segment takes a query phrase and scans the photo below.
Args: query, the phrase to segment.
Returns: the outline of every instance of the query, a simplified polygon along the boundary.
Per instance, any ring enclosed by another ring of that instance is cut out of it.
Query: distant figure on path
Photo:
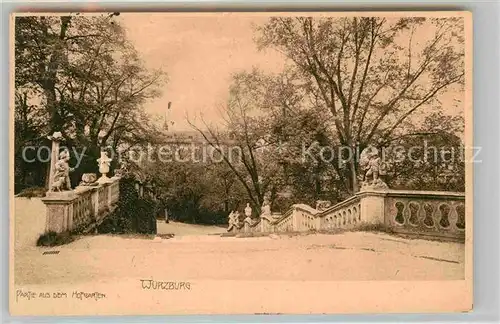
[[[164,210],[165,216],[165,223],[169,223],[168,211],[166,207]]]

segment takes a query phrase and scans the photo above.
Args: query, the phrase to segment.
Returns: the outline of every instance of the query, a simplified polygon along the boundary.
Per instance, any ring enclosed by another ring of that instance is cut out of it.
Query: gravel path
[[[313,234],[309,235],[240,238],[209,235],[178,236],[168,239],[128,238],[108,235],[86,236],[70,244],[55,248],[25,248],[15,251],[15,284],[53,284],[90,282],[96,280],[114,280],[122,278],[163,278],[170,280],[314,280],[322,281],[341,280],[423,280],[464,279],[464,245],[459,243],[449,243],[420,240],[408,240],[384,234],[359,232],[352,232],[335,235]],[[46,250],[58,250],[58,254],[42,255]]]

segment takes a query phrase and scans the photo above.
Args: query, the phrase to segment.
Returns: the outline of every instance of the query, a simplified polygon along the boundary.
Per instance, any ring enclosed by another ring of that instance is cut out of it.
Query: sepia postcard
[[[296,12],[138,13],[128,12],[18,13],[11,15],[10,44],[10,315],[112,315],[299,314],[457,312],[473,309],[472,260],[473,163],[480,162],[480,149],[472,146],[472,13],[459,11],[395,12]]]

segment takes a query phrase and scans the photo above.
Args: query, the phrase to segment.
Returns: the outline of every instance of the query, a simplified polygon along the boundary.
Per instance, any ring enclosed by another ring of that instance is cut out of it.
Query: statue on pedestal
[[[48,139],[52,141],[51,155],[50,162],[50,170],[48,186],[49,192],[53,190],[53,186],[55,170],[55,165],[59,159],[59,154],[60,154],[59,150],[60,142],[64,141],[64,138],[61,132],[57,131],[51,135],[47,136]]]
[[[70,172],[74,171],[74,168],[69,167],[68,160],[69,162],[70,156],[69,151],[65,150],[65,151],[60,152],[58,161],[54,164],[54,174],[52,180],[52,184],[50,190],[59,192],[72,190],[71,185],[69,174]]]
[[[249,203],[247,203],[247,205],[245,209],[244,208],[245,216],[244,223],[247,223],[251,225],[255,224],[256,222],[252,217],[252,208],[251,208]]]
[[[227,231],[230,232],[233,228],[236,229],[240,228],[239,217],[239,213],[232,210],[228,217],[229,219],[228,224],[229,222],[229,225]]]
[[[388,188],[387,184],[379,177],[386,175],[385,165],[381,159],[379,155],[378,149],[372,146],[370,146],[363,150],[360,156],[360,160],[359,164],[364,173],[362,185],[362,190],[371,189],[386,189]]]
[[[252,208],[251,208],[249,203],[248,202],[244,211],[245,212],[245,216],[251,218],[252,214]]]
[[[271,214],[271,209],[269,201],[267,198],[264,198],[264,200],[263,204],[261,208],[261,216],[270,216]]]
[[[267,197],[264,197],[264,201],[261,208],[261,213],[260,218],[263,218],[271,222],[273,221],[273,217],[271,212],[271,208],[269,200]]]

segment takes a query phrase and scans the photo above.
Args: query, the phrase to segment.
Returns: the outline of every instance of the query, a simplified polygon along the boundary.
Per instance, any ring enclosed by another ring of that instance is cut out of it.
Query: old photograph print
[[[281,314],[445,312],[469,311],[472,305],[472,166],[480,150],[472,146],[472,14],[465,12],[223,13],[154,13],[104,12],[100,13],[20,13],[11,15],[11,110],[10,310],[13,315]]]

